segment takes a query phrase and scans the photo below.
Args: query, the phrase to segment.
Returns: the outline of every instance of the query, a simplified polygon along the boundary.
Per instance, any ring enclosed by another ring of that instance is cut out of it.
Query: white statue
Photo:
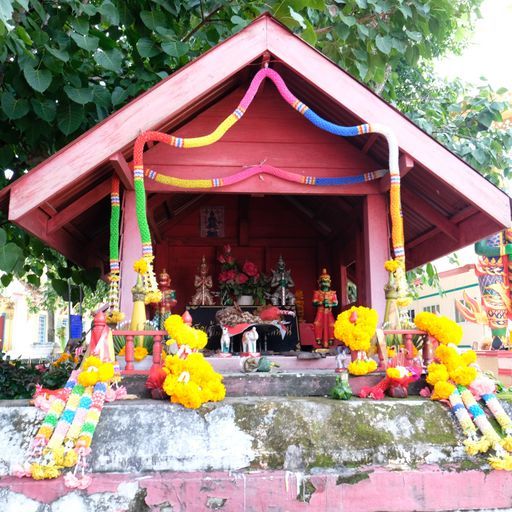
[[[243,352],[246,353],[253,354],[257,353],[256,343],[259,337],[256,327],[252,327],[252,328],[244,332],[242,339]]]
[[[230,345],[231,341],[227,326],[222,326],[222,333],[220,341],[221,351],[221,353],[225,354],[229,354],[230,352]]]

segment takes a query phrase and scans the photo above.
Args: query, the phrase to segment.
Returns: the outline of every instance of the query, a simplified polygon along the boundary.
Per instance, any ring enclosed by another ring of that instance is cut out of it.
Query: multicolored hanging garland
[[[432,400],[448,401],[453,412],[459,423],[466,438],[464,444],[468,454],[486,453],[492,449],[495,453],[487,459],[493,469],[512,471],[512,455],[506,452],[512,452],[512,420],[505,411],[494,394],[495,385],[489,378],[480,372],[476,364],[476,354],[471,349],[459,355],[456,347],[462,339],[462,328],[448,317],[438,316],[428,312],[422,312],[416,316],[415,321],[418,328],[425,331],[440,343],[435,352],[435,361],[428,366],[427,383],[433,386]],[[495,430],[486,415],[484,410],[477,402],[481,397],[500,425],[504,438]],[[478,429],[482,435],[478,437]]]
[[[365,124],[348,127],[338,125],[325,120],[298,99],[289,91],[280,75],[270,68],[263,68],[255,75],[246,93],[237,108],[210,134],[192,138],[176,137],[162,132],[150,131],[143,133],[136,139],[134,147],[134,184],[136,199],[136,212],[142,245],[142,256],[148,261],[148,270],[144,278],[147,292],[146,302],[158,302],[160,298],[153,269],[153,251],[147,218],[144,176],[169,185],[185,188],[212,188],[224,186],[243,180],[261,171],[261,168],[250,168],[230,177],[196,180],[188,180],[165,176],[150,169],[144,169],[143,160],[144,145],[149,142],[162,142],[178,148],[195,148],[210,145],[218,141],[236,122],[240,120],[253,100],[263,80],[267,78],[271,80],[284,100],[313,124],[325,131],[339,136],[348,137],[371,133],[379,133],[386,138],[389,149],[390,195],[390,211],[392,227],[392,242],[395,259],[403,270],[402,275],[405,280],[405,263],[404,240],[400,193],[400,179],[398,159],[398,146],[395,136],[387,127],[376,124]],[[266,166],[265,171],[285,179],[291,179],[307,185],[323,185],[344,184],[339,178],[298,177],[287,172]],[[373,180],[380,171],[367,176]],[[362,177],[349,177],[347,183],[352,179],[360,180]]]
[[[65,468],[74,468],[73,472],[68,472],[64,478],[67,487],[84,489],[91,483],[91,477],[85,474],[92,439],[101,414],[109,386],[116,378],[114,364],[109,362],[102,362],[100,358],[90,355],[84,360],[81,369],[72,372],[61,394],[54,399],[46,415],[31,444],[26,462],[13,469],[13,474],[19,477],[27,476],[37,480],[58,478]]]
[[[109,308],[106,317],[107,324],[116,324],[120,322],[124,319],[124,315],[120,310],[119,286],[120,280],[119,242],[120,208],[119,179],[116,175],[112,177],[111,202],[110,237],[109,245],[110,263],[110,270],[109,281],[110,281],[108,298],[109,302]]]

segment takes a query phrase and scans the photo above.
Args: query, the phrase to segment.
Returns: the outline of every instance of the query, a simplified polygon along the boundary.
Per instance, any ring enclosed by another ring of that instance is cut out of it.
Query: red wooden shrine
[[[0,206],[8,213],[9,219],[82,266],[100,266],[108,273],[109,194],[111,174],[116,173],[122,181],[122,309],[129,317],[135,276],[131,265],[141,252],[135,216],[131,158],[134,140],[141,131],[160,130],[185,138],[209,133],[235,108],[265,56],[270,55],[270,67],[279,72],[293,93],[321,115],[338,124],[380,123],[391,128],[399,140],[407,266],[417,266],[505,228],[510,222],[510,198],[385,102],[268,15],[263,15],[252,24],[147,91],[0,192]],[[180,313],[194,292],[193,277],[204,253],[215,283],[220,267],[216,259],[228,242],[240,263],[248,258],[268,273],[282,254],[299,290],[304,290],[306,320],[313,321],[312,294],[323,266],[329,270],[342,307],[348,304],[347,280],[357,284],[359,303],[384,311],[383,287],[388,277],[382,265],[390,256],[388,201],[389,175],[369,183],[331,187],[309,187],[261,174],[229,187],[186,191],[147,181],[149,219],[156,255],[156,272],[166,268],[172,278]],[[158,143],[146,148],[143,163],[162,173],[185,178],[220,177],[235,173],[247,166],[270,165],[295,173],[319,176],[349,176],[387,168],[387,144],[382,136],[372,134],[344,139],[319,130],[281,100],[272,83],[264,83],[244,117],[217,144],[185,151]],[[223,213],[224,232],[222,237],[201,236],[201,213],[206,207]]]

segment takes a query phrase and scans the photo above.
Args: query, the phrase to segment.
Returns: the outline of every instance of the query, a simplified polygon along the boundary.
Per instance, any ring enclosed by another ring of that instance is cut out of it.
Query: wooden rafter
[[[436,226],[449,237],[458,242],[460,239],[460,230],[454,223],[435,209],[425,200],[415,193],[406,188],[401,191],[403,202],[435,226]]]
[[[399,164],[400,178],[403,179],[414,167],[415,162],[408,154],[402,154],[399,160]],[[389,173],[381,178],[380,185],[380,191],[383,193],[387,193],[390,188],[390,177]]]
[[[425,241],[442,232],[442,230],[438,227],[434,227],[434,228],[422,234],[406,244],[406,251],[410,250],[417,246],[422,244]],[[467,219],[477,213],[479,212],[475,207],[469,206],[459,212],[451,217],[450,222],[455,225]]]
[[[104,181],[78,199],[73,203],[58,213],[48,220],[47,229],[47,233],[50,234],[62,227],[105,197],[111,192],[111,181],[109,179]]]
[[[133,173],[123,154],[121,152],[117,152],[109,158],[109,162],[110,161],[115,172],[126,190],[133,190]]]

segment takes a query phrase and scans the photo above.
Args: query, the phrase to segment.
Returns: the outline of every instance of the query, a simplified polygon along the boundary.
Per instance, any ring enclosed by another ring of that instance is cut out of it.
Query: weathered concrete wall
[[[356,399],[340,402],[322,398],[230,398],[219,404],[207,404],[197,411],[189,411],[166,402],[144,400],[106,405],[94,438],[91,465],[94,481],[90,490],[69,492],[60,479],[49,482],[34,482],[27,479],[19,480],[6,476],[11,465],[21,460],[42,416],[38,410],[15,402],[0,404],[0,476],[0,510],[45,512],[138,510],[195,511],[221,509],[225,511],[374,510],[454,510],[466,508],[499,508],[512,503],[512,477],[502,472],[490,472],[483,458],[468,458],[462,449],[461,436],[451,416],[442,405],[421,399],[373,401]]]

